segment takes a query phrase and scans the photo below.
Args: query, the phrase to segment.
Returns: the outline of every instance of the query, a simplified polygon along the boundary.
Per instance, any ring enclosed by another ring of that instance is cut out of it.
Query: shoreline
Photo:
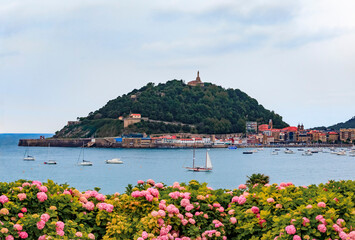
[[[351,144],[322,144],[318,143],[314,144],[306,144],[302,143],[298,144],[293,143],[285,144],[279,144],[241,145],[214,145],[211,143],[201,143],[191,144],[183,143],[185,144],[169,143],[160,143],[138,144],[133,143],[127,144],[116,142],[115,143],[114,138],[98,138],[94,139],[88,138],[62,139],[52,138],[47,139],[20,139],[18,145],[18,146],[31,147],[78,147],[101,148],[124,148],[145,149],[149,148],[154,149],[170,149],[193,148],[227,148],[230,146],[235,146],[238,148],[310,148],[327,147],[325,148],[334,147],[340,147],[344,148],[354,146]]]

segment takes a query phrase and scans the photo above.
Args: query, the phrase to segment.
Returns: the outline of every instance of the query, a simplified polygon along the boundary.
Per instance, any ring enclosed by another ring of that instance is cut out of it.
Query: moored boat
[[[108,164],[123,164],[123,162],[124,161],[120,160],[120,158],[112,158],[114,159],[110,159],[105,161],[107,165]]]

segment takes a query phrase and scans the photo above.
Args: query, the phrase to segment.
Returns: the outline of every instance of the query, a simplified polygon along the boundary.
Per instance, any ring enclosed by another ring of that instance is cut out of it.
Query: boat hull
[[[195,167],[195,168],[190,167],[186,167],[184,168],[190,171],[199,172],[207,172],[212,171],[212,168]]]

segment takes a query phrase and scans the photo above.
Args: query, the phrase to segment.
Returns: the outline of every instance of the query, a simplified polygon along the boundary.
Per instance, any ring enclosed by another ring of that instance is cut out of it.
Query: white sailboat
[[[206,154],[205,166],[195,166],[195,147],[193,150],[193,166],[191,167],[186,167],[184,168],[190,171],[201,172],[205,172],[212,171],[213,165],[212,167],[212,163],[207,149]]]
[[[80,152],[78,159],[78,165],[81,166],[92,166],[93,164],[92,162],[84,159],[84,145],[83,143],[82,150]],[[80,158],[82,152],[82,159],[80,162]]]
[[[48,160],[44,162],[44,164],[51,165],[56,165],[57,164],[55,160]],[[49,159],[49,156],[50,144],[48,144],[47,155],[47,159]]]
[[[36,159],[34,157],[29,154],[29,149],[28,148],[30,147],[27,147],[26,151],[25,151],[23,160],[26,161],[33,161]]]

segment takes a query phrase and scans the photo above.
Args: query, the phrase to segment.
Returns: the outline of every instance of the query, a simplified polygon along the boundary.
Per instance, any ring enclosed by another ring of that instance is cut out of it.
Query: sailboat
[[[35,159],[33,156],[29,155],[29,149],[27,148],[25,152],[23,160],[26,161],[34,161]]]
[[[57,164],[55,160],[48,160],[44,162],[44,164],[51,165],[56,165]],[[47,159],[49,159],[49,156],[50,144],[48,144],[47,155]]]
[[[79,155],[78,161],[78,165],[81,166],[91,166],[94,164],[90,161],[86,160],[84,160],[84,145],[83,143],[82,150]],[[80,157],[82,151],[82,161],[80,161]]]
[[[205,172],[212,171],[212,163],[207,149],[206,154],[205,166],[201,167],[199,166],[195,166],[195,147],[193,150],[193,166],[191,167],[185,167],[187,170],[192,171],[201,172]]]

